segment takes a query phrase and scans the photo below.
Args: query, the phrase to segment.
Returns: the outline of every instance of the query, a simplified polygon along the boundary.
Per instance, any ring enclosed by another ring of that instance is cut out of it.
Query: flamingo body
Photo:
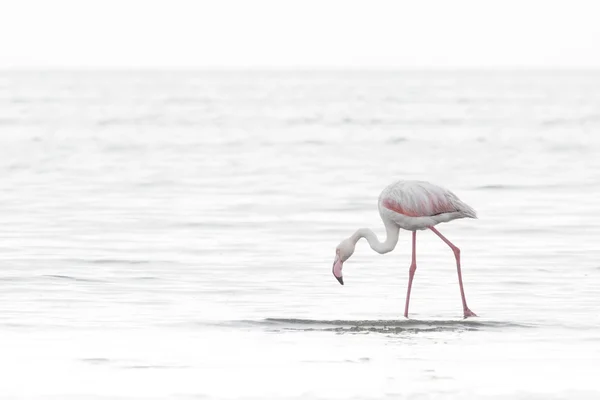
[[[446,189],[424,181],[406,181],[402,180],[393,183],[385,188],[379,196],[378,205],[379,212],[386,229],[387,236],[385,242],[380,242],[372,230],[365,228],[358,229],[354,234],[340,243],[336,248],[336,254],[333,265],[332,272],[340,284],[344,284],[342,273],[343,263],[348,260],[354,252],[356,243],[362,238],[366,239],[373,250],[381,254],[388,253],[394,249],[398,241],[400,229],[412,231],[412,261],[409,271],[409,277],[404,315],[408,318],[408,313],[411,289],[414,275],[416,270],[416,231],[428,229],[433,232],[452,249],[455,256],[464,317],[477,316],[467,306],[462,280],[460,260],[460,250],[436,229],[435,225],[461,218],[477,218],[475,210],[462,201],[453,193]]]
[[[388,220],[402,229],[411,231],[427,229],[440,223],[462,218],[476,218],[476,211],[463,202],[453,193],[446,189],[424,181],[405,181],[401,180],[391,184],[384,189],[379,197],[379,212],[384,223]]]

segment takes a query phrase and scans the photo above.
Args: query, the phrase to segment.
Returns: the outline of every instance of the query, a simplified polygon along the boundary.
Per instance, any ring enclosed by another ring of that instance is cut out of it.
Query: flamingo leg
[[[409,271],[409,279],[406,299],[404,316],[408,319],[408,313],[410,297],[411,290],[414,274],[416,270],[416,231],[413,231],[412,240],[412,260],[411,265]]]
[[[457,247],[441,234],[438,230],[431,226],[430,229],[446,243],[452,250],[455,256],[457,265],[458,278],[462,300],[464,314],[464,318],[476,316],[478,316],[468,308],[465,297],[462,279],[460,260],[460,249]]]

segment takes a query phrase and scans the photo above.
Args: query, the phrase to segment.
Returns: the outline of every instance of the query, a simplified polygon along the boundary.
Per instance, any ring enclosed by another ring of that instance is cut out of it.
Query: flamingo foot
[[[464,317],[465,319],[469,317],[477,317],[477,315],[473,312],[468,308],[468,307],[464,309]]]

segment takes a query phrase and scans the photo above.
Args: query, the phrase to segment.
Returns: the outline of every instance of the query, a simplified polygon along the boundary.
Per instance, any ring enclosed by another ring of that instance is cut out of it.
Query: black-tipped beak
[[[333,265],[332,272],[334,276],[338,281],[341,285],[344,285],[342,274],[342,270],[343,264],[339,257],[339,255],[336,255]]]

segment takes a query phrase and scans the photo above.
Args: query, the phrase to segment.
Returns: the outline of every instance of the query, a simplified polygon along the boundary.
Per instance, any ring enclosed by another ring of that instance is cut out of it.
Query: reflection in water
[[[283,330],[316,331],[352,332],[357,333],[370,332],[391,333],[414,332],[412,333],[425,332],[459,331],[498,330],[516,328],[532,328],[536,326],[512,322],[490,321],[478,321],[473,319],[469,319],[460,321],[454,320],[436,320],[432,321],[416,320],[324,320],[291,319],[273,318],[268,318],[263,321],[259,321],[255,323],[258,326],[263,326],[269,328],[275,328]]]

